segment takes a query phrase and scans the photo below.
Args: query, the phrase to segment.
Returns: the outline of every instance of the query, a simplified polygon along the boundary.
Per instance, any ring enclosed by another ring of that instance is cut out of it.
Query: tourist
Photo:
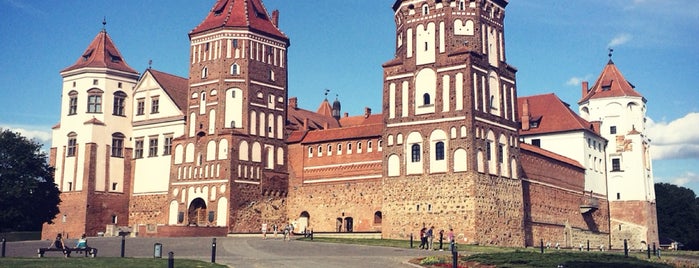
[[[86,234],[82,234],[81,238],[79,239],[78,240],[76,244],[76,248],[80,249],[84,249],[87,248],[87,243]]]
[[[455,241],[455,237],[454,233],[453,228],[450,228],[448,234],[447,233],[448,240],[450,244],[450,251],[453,251],[454,249]]]
[[[262,223],[261,232],[262,230],[263,239],[266,239],[267,227],[267,223]]]
[[[49,246],[49,248],[64,249],[64,251],[63,252],[65,257],[68,257],[68,251],[66,250],[67,248],[64,243],[63,238],[61,233],[58,233],[55,239]]]
[[[433,244],[434,236],[434,226],[431,226],[428,230],[426,236],[428,240],[427,245],[427,249],[430,250],[434,250]]]
[[[276,240],[277,239],[278,227],[276,224],[277,223],[273,224],[272,228],[273,228],[274,239]]]
[[[419,232],[421,242],[419,246],[419,249],[427,249],[425,248],[427,245],[426,229],[427,230],[424,226],[420,231],[420,234]]]

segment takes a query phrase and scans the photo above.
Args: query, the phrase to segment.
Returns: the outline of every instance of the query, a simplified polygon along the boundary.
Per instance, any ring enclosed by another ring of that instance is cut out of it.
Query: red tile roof
[[[318,114],[325,116],[332,116],[332,109],[327,99],[324,99],[324,101],[322,101],[317,111]]]
[[[327,128],[336,128],[340,126],[336,119],[329,115],[325,116],[314,112],[299,108],[287,107],[287,128],[293,130],[304,130],[304,121],[308,119],[308,130],[321,129],[325,129],[327,124]]]
[[[105,30],[101,30],[89,45],[85,51],[74,64],[62,70],[61,73],[81,68],[91,67],[102,68],[106,68],[137,74],[139,73],[127,64],[119,51]]]
[[[630,96],[637,97],[642,97],[642,95],[637,92],[632,84],[628,82],[612,61],[610,60],[603,70],[593,87],[585,92],[584,91],[581,100],[577,103],[581,103],[593,99],[612,97]]]
[[[342,127],[346,127],[363,125],[382,124],[383,122],[383,115],[381,114],[374,114],[367,116],[363,115],[359,116],[346,117],[340,118],[340,124]]]
[[[269,35],[288,41],[288,37],[277,28],[270,17],[261,1],[262,0],[218,0],[213,7],[205,19],[195,28],[190,32],[190,36],[196,34],[210,30],[225,27],[238,27],[249,28],[250,30]]]
[[[557,160],[561,162],[566,163],[579,168],[581,169],[585,169],[579,162],[570,158],[551,152],[536,146],[524,143],[520,143],[520,149],[523,150],[538,154],[549,158]]]
[[[523,135],[548,133],[563,132],[574,130],[587,130],[596,133],[592,124],[579,116],[569,108],[569,105],[560,100],[554,93],[523,97],[518,97],[518,115],[525,116],[523,110],[526,101],[528,103],[530,120],[532,122],[538,121],[538,127],[531,127],[527,130],[520,129],[520,134]]]
[[[153,77],[162,88],[169,96],[173,100],[177,106],[181,111],[186,112],[187,105],[188,91],[189,86],[188,79],[174,75],[151,69],[149,69],[145,72],[151,73]]]

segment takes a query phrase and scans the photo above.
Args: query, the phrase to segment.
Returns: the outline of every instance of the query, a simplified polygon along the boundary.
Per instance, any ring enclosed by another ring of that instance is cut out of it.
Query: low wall
[[[155,225],[154,225],[137,225],[137,232],[134,236],[141,237],[213,237],[217,236],[221,237],[226,236],[228,231],[226,227],[206,227],[184,226]]]

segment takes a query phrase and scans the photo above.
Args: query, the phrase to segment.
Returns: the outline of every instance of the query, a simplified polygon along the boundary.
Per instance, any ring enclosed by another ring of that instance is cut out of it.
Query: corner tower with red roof
[[[131,161],[131,152],[128,139],[131,135],[131,105],[132,91],[139,77],[139,73],[128,65],[104,28],[97,35],[73,65],[62,70],[60,74],[63,78],[60,121],[53,129],[52,146],[50,153],[50,163],[55,169],[55,180],[61,192],[60,213],[53,224],[45,224],[42,230],[42,238],[46,239],[55,237],[57,233],[63,233],[65,237],[78,237],[84,233],[90,236],[95,236],[107,228],[107,232],[116,231],[113,227],[117,225],[128,225],[128,202],[131,179],[130,171]]]
[[[601,121],[601,134],[608,142],[606,153],[606,171],[608,187],[608,197],[610,205],[610,217],[611,245],[615,248],[623,248],[623,240],[627,240],[631,248],[643,248],[654,243],[658,244],[658,231],[653,176],[650,149],[650,140],[646,133],[646,100],[624,76],[610,59],[592,88],[588,88],[588,83],[584,82],[582,86],[582,98],[578,103],[581,116],[589,121]]]
[[[484,1],[464,0],[447,1],[431,0],[396,0],[393,6],[396,25],[396,57],[384,64],[383,111],[385,124],[383,134],[384,208],[383,235],[388,238],[406,238],[424,226],[451,226],[460,238],[468,238],[468,243],[519,246],[524,246],[522,187],[518,174],[519,166],[518,128],[516,103],[517,99],[515,77],[516,69],[507,63],[505,55],[504,22],[506,0],[488,0]]]
[[[283,198],[286,194],[288,177],[286,160],[287,148],[284,138],[284,127],[286,119],[287,79],[287,49],[290,40],[278,28],[278,12],[268,13],[260,0],[218,0],[204,20],[190,32],[190,75],[184,136],[174,139],[173,165],[170,172],[169,224],[185,226],[216,226],[227,227],[228,232],[258,232],[262,221],[284,221]]]

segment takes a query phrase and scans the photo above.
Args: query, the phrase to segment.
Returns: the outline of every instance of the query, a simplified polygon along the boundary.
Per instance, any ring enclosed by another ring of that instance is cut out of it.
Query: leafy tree
[[[659,235],[663,237],[671,238],[684,244],[683,249],[695,250],[699,249],[699,200],[691,189],[667,183],[656,183],[655,188]]]
[[[48,163],[46,153],[40,151],[42,145],[38,143],[9,130],[0,129],[0,231],[18,231],[41,230],[42,223],[51,223],[59,211],[58,205],[60,201],[58,189],[54,182],[53,169]]]

